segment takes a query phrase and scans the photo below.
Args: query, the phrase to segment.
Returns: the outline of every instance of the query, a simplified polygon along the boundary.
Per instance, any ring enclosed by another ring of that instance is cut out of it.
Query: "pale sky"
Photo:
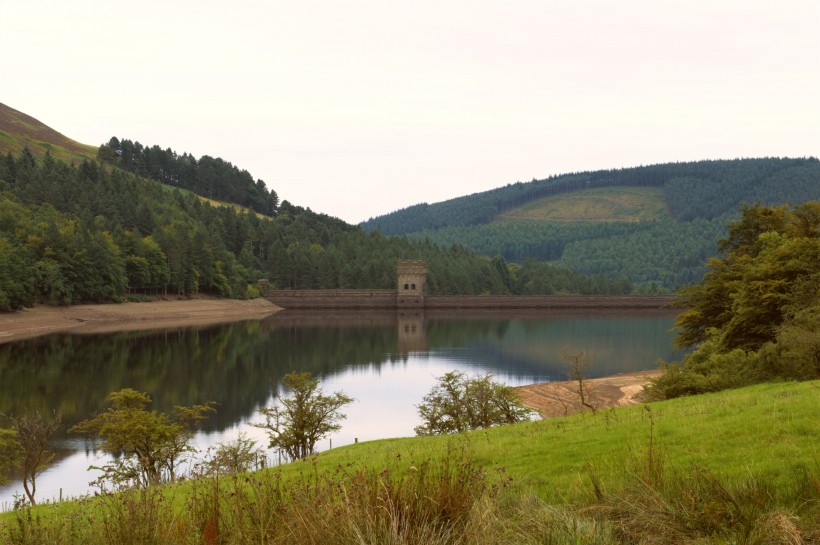
[[[820,155],[820,3],[816,0],[739,1],[705,0],[624,0],[508,1],[268,0],[147,0],[128,2],[105,0],[0,0],[0,102],[27,113],[77,141],[98,146],[114,135],[183,152],[220,157],[264,180],[284,200],[355,223],[420,202],[432,203],[521,181],[574,171],[718,158]]]

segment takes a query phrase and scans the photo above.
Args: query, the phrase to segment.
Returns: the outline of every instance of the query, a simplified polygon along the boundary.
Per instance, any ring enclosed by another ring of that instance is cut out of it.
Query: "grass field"
[[[489,543],[712,544],[819,543],[820,534],[820,381],[800,383],[765,384],[731,391],[503,427],[455,436],[391,439],[348,446],[319,454],[306,461],[248,475],[188,482],[151,491],[135,492],[5,514],[0,519],[0,543],[46,543],[57,538],[65,543]]]
[[[552,196],[532,201],[523,206],[505,212],[499,217],[547,221],[619,221],[628,222],[651,221],[669,218],[668,210],[664,200],[663,187],[605,187]]]

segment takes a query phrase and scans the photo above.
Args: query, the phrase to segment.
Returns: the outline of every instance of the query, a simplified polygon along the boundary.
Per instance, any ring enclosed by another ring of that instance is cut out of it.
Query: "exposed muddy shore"
[[[265,299],[241,300],[206,298],[171,300],[135,303],[80,305],[57,307],[39,305],[32,308],[10,313],[0,313],[0,343],[10,342],[58,332],[95,333],[204,325],[263,318],[282,309]]]

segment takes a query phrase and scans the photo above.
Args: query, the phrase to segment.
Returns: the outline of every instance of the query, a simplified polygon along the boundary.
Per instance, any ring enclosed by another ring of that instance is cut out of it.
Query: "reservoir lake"
[[[195,436],[193,443],[199,452],[244,434],[265,449],[268,436],[250,423],[263,421],[257,409],[270,405],[277,394],[282,396],[281,377],[290,371],[308,371],[321,379],[320,386],[326,394],[340,390],[357,401],[345,407],[341,430],[318,443],[319,451],[360,441],[414,435],[414,427],[419,424],[416,407],[442,374],[456,369],[471,374],[490,372],[499,381],[514,386],[534,383],[566,380],[569,366],[563,353],[584,351],[590,356],[589,378],[657,368],[659,360],[672,361],[681,358],[673,346],[674,311],[555,311],[548,313],[445,314],[416,312],[279,312],[266,319],[195,328],[100,334],[58,334],[0,345],[0,414],[20,414],[37,410],[44,415],[60,409],[66,429],[106,408],[106,395],[127,386],[151,395],[153,409],[164,411],[214,400],[217,408]],[[92,493],[89,483],[100,474],[87,468],[104,464],[112,459],[87,438],[63,432],[53,440],[58,454],[54,464],[37,478],[37,502]],[[0,510],[10,509],[15,496],[24,495],[20,481],[14,480],[0,488]]]

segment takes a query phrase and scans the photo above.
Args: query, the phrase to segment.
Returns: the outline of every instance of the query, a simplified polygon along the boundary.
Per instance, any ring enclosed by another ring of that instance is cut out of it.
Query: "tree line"
[[[283,201],[272,218],[225,206],[212,205],[193,194],[88,160],[76,167],[47,156],[40,162],[26,149],[15,158],[10,153],[0,160],[0,310],[15,310],[41,302],[58,305],[92,302],[135,300],[146,297],[210,295],[239,298],[259,296],[257,280],[266,278],[273,289],[395,288],[395,260],[400,259],[426,259],[429,263],[428,287],[431,294],[493,294],[516,293],[525,288],[516,284],[508,269],[458,244],[445,249],[433,243],[370,233],[342,221]],[[577,284],[588,284],[590,289],[622,293],[632,288],[624,283],[560,273]],[[576,287],[566,284],[552,287],[558,291],[575,292]]]
[[[137,141],[114,137],[98,148],[97,159],[102,162],[114,165],[124,170],[176,187],[189,190],[197,194],[208,198],[237,204],[251,209],[259,213],[271,216],[277,212],[279,201],[277,193],[268,189],[264,181],[260,179],[254,180],[248,171],[243,170],[220,158],[216,158],[205,155],[198,159],[187,153],[179,154],[170,148],[163,149],[156,145],[144,146]]]

